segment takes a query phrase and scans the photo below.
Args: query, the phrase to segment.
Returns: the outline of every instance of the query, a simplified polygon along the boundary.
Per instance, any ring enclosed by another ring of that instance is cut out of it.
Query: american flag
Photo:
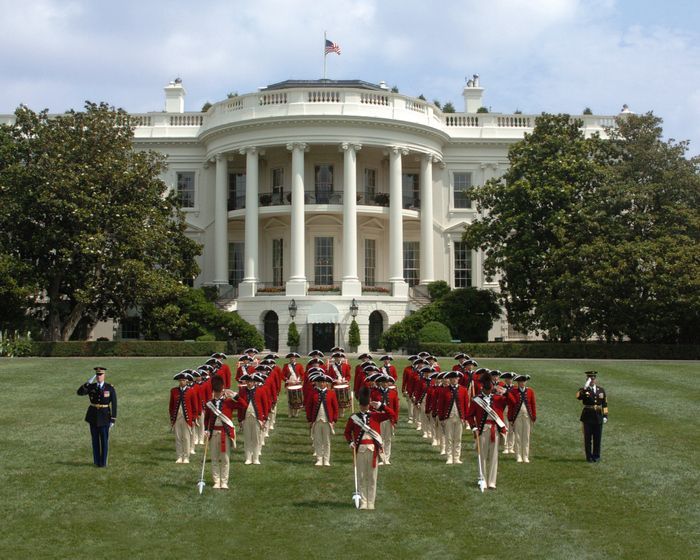
[[[339,56],[341,53],[340,46],[337,44],[331,41],[326,39],[325,42],[325,54],[330,54],[328,53],[334,52],[338,54]]]

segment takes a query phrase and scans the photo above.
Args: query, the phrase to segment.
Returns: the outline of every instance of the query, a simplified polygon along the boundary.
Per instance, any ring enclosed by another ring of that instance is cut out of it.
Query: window
[[[461,288],[470,287],[472,284],[472,270],[471,251],[467,246],[465,242],[459,241],[454,243],[454,288]]]
[[[180,206],[183,208],[195,208],[195,172],[177,172],[177,194]]]
[[[453,202],[454,208],[471,208],[471,201],[468,192],[472,185],[472,174],[467,172],[455,172],[453,176]]]
[[[280,204],[284,204],[284,168],[273,168],[272,171],[272,204],[278,205]]]
[[[229,173],[228,210],[233,210],[245,208],[246,178],[245,172],[239,172],[235,173]]]
[[[315,254],[314,283],[317,285],[333,285],[333,237],[315,237]]]
[[[137,317],[128,317],[124,318],[121,322],[121,339],[140,339],[140,318],[136,316]]]
[[[229,244],[229,283],[234,287],[238,287],[244,276],[244,254],[245,246],[244,242],[234,242]]]
[[[402,176],[402,180],[403,208],[418,207],[420,206],[420,195],[419,174],[415,173],[404,173]]]
[[[365,239],[364,245],[365,271],[365,286],[375,286],[376,280],[376,240],[372,239]]]
[[[315,166],[315,202],[319,204],[327,204],[330,202],[331,194],[333,191],[333,166],[328,164],[323,164]]]
[[[368,203],[373,202],[376,194],[376,179],[377,173],[376,169],[364,168],[364,188],[363,199],[364,203]]]
[[[403,257],[404,279],[410,286],[414,286],[418,284],[419,280],[420,247],[418,241],[404,241],[403,252]]]
[[[283,239],[273,239],[272,256],[273,286],[283,286]]]

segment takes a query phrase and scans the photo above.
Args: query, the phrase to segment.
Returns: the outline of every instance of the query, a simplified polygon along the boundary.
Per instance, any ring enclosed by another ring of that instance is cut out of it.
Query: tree
[[[431,282],[427,285],[428,293],[431,301],[436,301],[441,299],[445,297],[451,290],[451,288],[447,282],[443,280],[439,280]]]
[[[501,310],[497,300],[497,295],[491,290],[483,290],[473,287],[454,289],[445,295],[441,302],[443,321],[449,328],[453,336],[461,341],[478,342],[487,342],[488,334],[493,325],[493,321],[500,316]]]
[[[489,211],[467,228],[464,239],[472,246],[485,250],[484,271],[491,276],[498,274],[502,300],[510,320],[519,330],[541,332],[552,340],[586,339],[594,335],[609,341],[628,339],[639,342],[697,342],[700,330],[700,216],[698,212],[700,188],[699,158],[685,159],[688,142],[662,141],[661,120],[651,114],[622,116],[608,132],[609,139],[584,138],[580,121],[565,115],[538,117],[534,132],[509,150],[510,168],[503,177],[474,190],[479,211]]]
[[[452,337],[449,327],[438,321],[431,321],[422,326],[418,333],[418,340],[420,344],[431,343],[451,343]]]
[[[23,282],[41,296],[29,305],[42,321],[45,339],[68,340],[80,320],[92,322],[126,315],[127,310],[181,289],[182,282],[192,279],[199,271],[194,259],[200,247],[184,235],[185,224],[175,199],[159,176],[165,169],[163,156],[147,151],[135,151],[132,146],[133,131],[127,113],[104,104],[86,103],[84,112],[72,111],[50,118],[46,109],[38,114],[22,106],[15,112],[16,124],[0,126],[0,254],[8,256],[15,262],[29,263],[31,268]]]
[[[455,109],[454,105],[450,101],[446,102],[442,109],[443,113],[455,113]]]
[[[509,321],[522,331],[544,332],[550,339],[568,341],[577,338],[587,338],[592,332],[590,321],[582,301],[582,281],[578,247],[589,239],[594,225],[581,218],[581,209],[604,182],[605,173],[601,163],[603,148],[599,138],[586,139],[581,129],[581,122],[566,115],[543,115],[537,119],[534,131],[509,149],[510,167],[503,176],[473,190],[472,195],[482,216],[466,228],[464,239],[472,248],[481,248],[485,252],[484,270],[488,276],[499,275],[501,301],[507,310]]]

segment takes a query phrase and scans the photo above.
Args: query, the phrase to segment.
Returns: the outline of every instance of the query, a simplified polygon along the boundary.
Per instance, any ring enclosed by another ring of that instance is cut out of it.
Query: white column
[[[258,263],[259,254],[258,249],[259,228],[258,211],[258,177],[259,153],[256,147],[243,148],[240,153],[246,155],[246,195],[245,218],[244,273],[244,277],[239,287],[239,297],[254,297],[256,290]]]
[[[221,285],[225,285],[229,283],[228,274],[228,215],[227,202],[228,180],[228,162],[225,154],[216,154],[215,198],[214,227],[214,284]]]
[[[305,253],[305,223],[304,200],[304,154],[308,147],[303,143],[289,143],[286,148],[292,152],[291,215],[291,267],[289,279],[286,286],[286,295],[291,296],[306,296]]]
[[[361,296],[361,285],[358,275],[357,211],[357,172],[356,168],[357,152],[362,146],[358,144],[343,143],[340,148],[344,153],[344,189],[343,212],[343,261],[342,296]]]
[[[392,295],[404,297],[408,296],[408,284],[404,281],[403,268],[403,233],[402,210],[402,155],[408,155],[408,149],[393,146],[389,151],[390,168],[389,172],[390,194],[390,202],[389,215],[390,225],[389,236],[390,240],[389,255],[389,280],[392,284]]]
[[[421,212],[420,219],[420,284],[427,284],[434,281],[434,254],[433,231],[433,182],[432,171],[433,155],[426,154],[421,158],[420,181]]]

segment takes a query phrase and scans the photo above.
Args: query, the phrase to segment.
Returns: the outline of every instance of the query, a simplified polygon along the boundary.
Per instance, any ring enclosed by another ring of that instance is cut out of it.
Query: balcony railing
[[[319,295],[337,295],[341,293],[341,289],[340,285],[334,284],[321,284],[309,283],[307,291],[308,294]]]
[[[309,190],[304,192],[304,204],[325,204],[342,205],[345,201],[345,191],[329,191]],[[259,206],[264,207],[274,206],[291,205],[292,199],[292,192],[263,192],[258,195]],[[390,202],[389,194],[385,192],[357,192],[356,197],[357,205],[388,207]],[[402,194],[402,209],[420,210],[420,199],[412,194]],[[246,195],[242,195],[228,198],[228,211],[246,209]]]
[[[392,288],[391,283],[385,282],[374,282],[370,284],[362,283],[362,295],[370,295],[387,296],[391,295]]]
[[[284,283],[266,282],[257,282],[256,287],[256,295],[278,295],[284,296],[286,292],[286,288]]]

